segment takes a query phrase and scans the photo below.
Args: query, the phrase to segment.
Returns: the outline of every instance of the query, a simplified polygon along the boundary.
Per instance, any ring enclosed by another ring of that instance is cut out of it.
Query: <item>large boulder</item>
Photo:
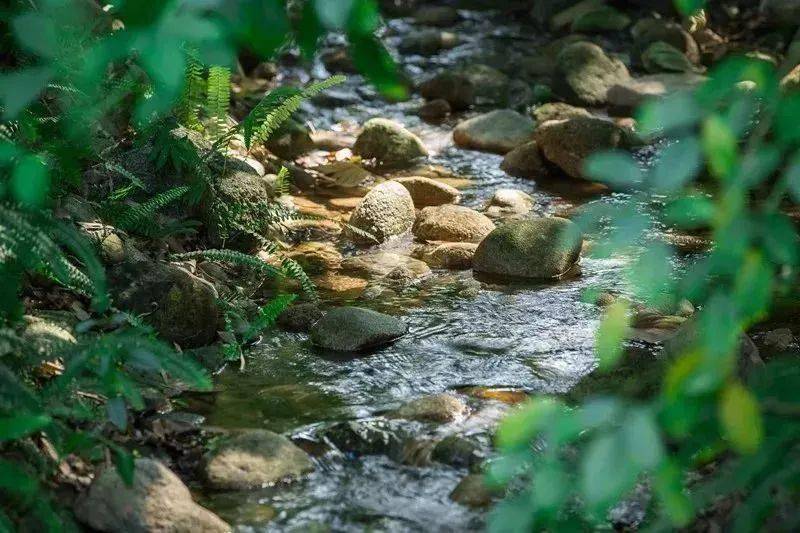
[[[107,468],[96,477],[87,494],[78,500],[75,510],[76,517],[94,530],[108,532],[153,533],[219,533],[231,531],[231,527],[213,513],[193,501],[189,489],[176,475],[160,462],[152,459],[142,458],[135,461],[133,485],[127,486],[114,468]]]
[[[549,175],[549,169],[546,162],[536,141],[530,141],[516,148],[505,155],[500,167],[503,171],[512,176],[530,179],[538,179]]]
[[[210,283],[173,264],[145,261],[135,263],[119,265],[110,271],[111,288],[118,306],[137,315],[143,315],[146,322],[152,326],[162,338],[186,348],[200,347],[212,343],[222,323],[217,291]]]
[[[539,218],[510,222],[497,228],[480,243],[473,259],[473,269],[477,272],[495,275],[534,279],[557,279],[569,272],[578,260],[582,244],[582,237],[577,225],[565,219],[554,218]]]
[[[367,159],[375,159],[381,164],[388,167],[402,168],[410,166],[418,158],[429,155],[427,150],[418,137],[396,122],[385,118],[375,118],[366,122],[353,147],[353,152]]]
[[[408,329],[403,321],[385,314],[367,309],[355,307],[340,307],[327,312],[312,328],[310,337],[314,344],[324,349],[347,352],[357,352],[380,346],[394,341],[407,333]]]
[[[344,260],[341,265],[344,272],[360,277],[369,278],[379,278],[387,276],[397,269],[401,268],[415,278],[420,278],[430,274],[430,268],[423,262],[414,258],[389,252],[378,252],[374,253],[349,257]]]
[[[626,81],[630,75],[625,65],[618,59],[610,57],[597,45],[587,42],[577,42],[567,46],[558,54],[554,78],[554,90],[565,98],[576,103],[595,106],[605,104],[608,90],[613,86]]]
[[[533,120],[512,110],[506,109],[500,109],[471,118],[458,124],[453,133],[454,142],[461,147],[504,154],[531,139],[536,125]]]
[[[577,118],[569,120],[549,122],[539,127],[536,132],[535,139],[545,158],[559,167],[570,176],[577,178],[585,177],[583,168],[586,158],[595,152],[617,148],[624,145],[625,138],[624,131],[618,126],[608,121],[592,118]]]
[[[404,186],[394,181],[388,181],[379,184],[371,189],[369,193],[361,200],[352,213],[349,220],[349,225],[370,235],[379,242],[384,242],[389,238],[407,232],[412,226],[416,216],[413,198]],[[348,236],[357,241],[364,241],[366,237],[348,228],[347,232]]]
[[[210,488],[222,490],[239,490],[255,488],[295,479],[312,470],[314,466],[309,456],[284,436],[265,430],[249,430],[223,439],[206,457],[204,468],[205,479]]]
[[[423,241],[469,242],[478,243],[495,228],[494,223],[486,216],[470,208],[454,205],[444,205],[433,207],[425,207],[419,214],[413,226],[412,231],[417,238]]]
[[[457,189],[440,181],[425,177],[415,176],[395,178],[394,180],[404,186],[409,192],[416,208],[420,208],[445,204],[457,203],[460,199],[460,194]]]

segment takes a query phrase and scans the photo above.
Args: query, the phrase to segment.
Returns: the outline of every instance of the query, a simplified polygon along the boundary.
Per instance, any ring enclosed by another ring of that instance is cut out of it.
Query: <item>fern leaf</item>
[[[147,232],[148,228],[152,227],[152,218],[158,210],[176,201],[186,194],[191,188],[187,186],[182,186],[173,188],[158,194],[144,203],[128,206],[120,213],[115,215],[111,214],[113,224],[121,229],[131,231]]]
[[[265,306],[260,307],[257,317],[250,323],[243,336],[244,342],[249,342],[265,330],[273,325],[279,316],[297,297],[292,294],[282,294],[277,296]]]
[[[213,66],[209,68],[207,88],[206,110],[209,117],[209,133],[213,136],[219,135],[226,122],[230,99],[230,92],[231,88],[230,81],[230,71],[227,67]]]
[[[279,197],[287,194],[290,192],[291,180],[291,176],[289,171],[286,167],[282,166],[277,175],[275,180],[274,189],[274,196]]]
[[[203,100],[206,90],[206,82],[203,76],[204,69],[198,58],[196,50],[190,49],[186,49],[186,56],[187,62],[185,71],[184,88],[176,109],[176,115],[179,122],[188,128],[198,130],[202,130],[202,125],[200,121],[200,111],[203,104]]]

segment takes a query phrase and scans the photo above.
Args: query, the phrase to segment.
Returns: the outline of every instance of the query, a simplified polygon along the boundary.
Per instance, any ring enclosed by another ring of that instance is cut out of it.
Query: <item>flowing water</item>
[[[467,470],[433,462],[398,461],[385,455],[361,455],[333,451],[320,445],[322,429],[340,420],[369,420],[418,396],[479,386],[520,389],[528,393],[564,393],[595,368],[593,346],[599,311],[581,298],[586,287],[620,288],[619,261],[582,259],[582,276],[555,284],[486,284],[474,280],[471,272],[438,271],[418,285],[393,296],[356,303],[404,318],[411,332],[392,345],[361,357],[336,358],[316,351],[304,335],[281,332],[271,334],[249,352],[246,372],[228,369],[218,377],[221,391],[204,411],[210,425],[231,428],[266,428],[290,435],[316,453],[317,468],[308,478],[292,484],[249,492],[204,495],[204,502],[244,531],[479,531],[485,524],[486,511],[476,511],[452,501],[448,496]],[[359,76],[353,76],[333,93],[350,104],[332,108],[311,103],[304,109],[316,128],[334,128],[380,116],[396,119],[421,136],[432,150],[431,162],[474,180],[464,191],[463,204],[480,208],[498,187],[518,188],[534,196],[534,214],[550,214],[564,204],[558,197],[538,188],[534,181],[511,178],[499,169],[500,156],[454,148],[448,137],[453,125],[433,126],[421,122],[413,113],[420,100],[394,104],[380,100]],[[432,57],[406,56],[401,59],[414,79],[423,79],[437,69],[467,60],[475,62],[506,54],[522,53],[534,45],[530,28],[500,23],[496,13],[462,12],[464,20],[451,30],[459,34],[463,44]],[[479,416],[445,429],[409,425],[423,440],[439,432],[481,435],[486,446],[491,429]],[[413,30],[408,19],[394,19],[386,29],[386,40],[394,47],[401,36]],[[471,406],[489,420],[501,408],[489,402],[470,399]],[[409,239],[384,244],[385,249],[407,249]],[[295,67],[288,74],[304,82],[308,74]],[[316,64],[311,75],[324,76],[324,68]]]

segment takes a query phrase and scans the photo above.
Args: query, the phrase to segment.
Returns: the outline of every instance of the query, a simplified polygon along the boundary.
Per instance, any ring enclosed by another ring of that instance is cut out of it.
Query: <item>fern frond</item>
[[[209,117],[209,132],[212,137],[219,135],[226,123],[228,109],[230,102],[230,93],[231,89],[230,80],[231,73],[228,68],[220,66],[211,66],[209,69],[207,85],[206,111]]]
[[[127,206],[119,213],[110,212],[113,224],[120,229],[128,231],[137,231],[145,234],[152,233],[153,217],[157,211],[181,198],[191,189],[187,186],[183,186],[173,188],[158,194],[152,198],[141,204]]]
[[[251,321],[247,329],[243,335],[244,342],[249,342],[265,330],[273,325],[277,320],[280,315],[297,297],[292,294],[280,294],[267,304],[259,308],[259,312],[255,319]]]
[[[291,176],[289,171],[286,167],[282,166],[277,175],[275,180],[274,189],[274,193],[275,197],[279,197],[287,194],[290,192],[291,180]]]
[[[202,130],[202,125],[200,121],[200,113],[203,103],[203,99],[206,92],[206,81],[203,76],[204,68],[198,58],[196,50],[188,49],[185,51],[187,62],[185,71],[184,88],[176,109],[176,116],[179,122],[188,128],[198,130]]]

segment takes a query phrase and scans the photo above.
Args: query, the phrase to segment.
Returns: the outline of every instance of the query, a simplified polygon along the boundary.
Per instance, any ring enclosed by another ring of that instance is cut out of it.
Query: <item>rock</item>
[[[284,254],[289,258],[297,262],[307,274],[312,275],[320,274],[330,270],[334,270],[338,268],[342,260],[342,255],[334,246],[328,243],[320,242],[305,242],[296,246]]]
[[[535,127],[533,120],[512,110],[500,109],[471,118],[458,124],[453,133],[454,142],[460,147],[505,154],[521,144],[531,140]]]
[[[346,296],[349,297],[354,297],[361,293],[367,286],[368,281],[362,278],[343,275],[335,272],[329,272],[324,275],[313,279],[314,283],[318,289],[328,292],[340,297]]]
[[[456,34],[444,31],[432,29],[426,29],[406,35],[399,44],[398,49],[402,54],[416,54],[426,56],[434,55],[444,49],[454,48],[458,43],[458,38]]]
[[[404,442],[413,435],[403,428],[400,421],[377,418],[376,419],[349,421],[337,423],[323,430],[321,435],[325,440],[329,441],[338,449],[343,452],[360,455],[385,455],[391,458],[396,459],[401,457]]]
[[[347,49],[345,48],[337,48],[324,51],[320,54],[320,58],[327,70],[331,73],[346,73],[350,74],[358,72]]]
[[[241,490],[261,487],[295,479],[312,470],[314,466],[308,455],[284,436],[265,430],[249,430],[224,439],[207,455],[204,466],[205,479],[209,487],[218,490]]]
[[[395,178],[394,180],[404,186],[410,194],[416,208],[420,209],[424,207],[455,203],[459,202],[461,196],[459,191],[451,186],[436,180],[429,178],[417,176]]]
[[[485,455],[481,450],[478,444],[464,437],[457,435],[449,435],[435,444],[430,457],[435,461],[457,468],[475,468],[485,460]]]
[[[570,271],[579,259],[582,242],[581,232],[575,224],[568,220],[552,217],[509,222],[491,232],[478,246],[473,261],[473,269],[477,272],[495,275],[535,279],[558,279]]]
[[[424,82],[419,87],[419,92],[427,101],[443,100],[447,102],[454,111],[465,110],[474,104],[476,100],[476,94],[475,87],[469,77],[462,73],[450,71],[444,71]]]
[[[607,102],[609,106],[609,112],[617,116],[631,116],[637,108],[647,100],[664,97],[678,91],[693,89],[706,81],[707,77],[694,73],[688,72],[678,74],[674,73],[654,74],[630,79],[609,89],[607,96]]]
[[[405,323],[401,320],[372,310],[355,307],[340,307],[327,312],[312,328],[310,337],[313,343],[318,346],[329,350],[350,352],[366,350],[392,342],[407,333],[408,329]]]
[[[369,254],[350,257],[346,258],[342,263],[342,270],[356,276],[367,278],[379,278],[384,277],[395,271],[398,267],[402,267],[415,279],[427,276],[430,272],[429,267],[422,261],[406,256],[388,252],[378,252]]]
[[[429,101],[422,105],[417,112],[418,116],[427,122],[436,123],[443,121],[448,116],[449,116],[452,110],[450,103],[446,100],[442,98],[438,98]]]
[[[590,118],[594,116],[586,109],[559,102],[543,104],[534,108],[531,113],[538,124],[542,124],[550,120],[560,120],[583,117]]]
[[[95,530],[108,532],[155,533],[190,533],[197,532],[210,533],[231,531],[231,527],[213,513],[193,501],[189,490],[177,476],[161,463],[153,459],[139,458],[135,463],[133,486],[127,486],[114,468],[106,468],[97,476],[85,496],[78,500],[75,510],[78,519]]]
[[[630,75],[624,64],[618,59],[609,57],[599,46],[588,42],[579,42],[566,46],[557,57],[553,83],[554,90],[568,100],[594,106],[605,104],[608,90],[615,85],[622,83],[629,79]]]
[[[669,44],[662,41],[658,41],[649,45],[642,54],[641,58],[642,64],[647,71],[652,72],[695,72],[699,69],[689,61],[679,50]]]
[[[442,243],[432,243],[421,246],[415,251],[414,255],[423,261],[431,268],[436,268],[454,270],[467,270],[472,268],[472,262],[475,251],[477,247],[477,243],[461,242],[446,242]]]
[[[308,152],[315,148],[315,144],[310,134],[308,127],[301,123],[291,119],[281,125],[268,139],[265,144],[268,150],[282,159],[293,159],[298,156]]]
[[[780,329],[771,330],[766,333],[764,337],[764,344],[779,351],[785,351],[791,346],[794,341],[794,338],[791,329],[787,328],[778,328]]]
[[[441,27],[448,27],[457,23],[460,18],[458,12],[455,8],[447,6],[421,6],[414,14],[414,19],[417,24]]]
[[[509,86],[509,79],[507,75],[495,68],[484,64],[477,63],[471,64],[457,71],[465,75],[474,88],[475,92],[476,103],[480,104],[503,105],[507,104],[507,97]]]
[[[37,315],[24,315],[20,325],[19,336],[23,343],[24,349],[31,357],[41,361],[48,361],[58,357],[64,349],[78,342],[73,333],[74,317],[57,311],[47,312],[40,311]],[[0,349],[0,353],[5,353]]]
[[[376,118],[366,122],[353,147],[353,153],[368,159],[375,159],[381,164],[388,167],[404,168],[409,166],[418,158],[429,155],[427,150],[418,137],[396,122],[388,119]]]
[[[367,195],[361,200],[352,213],[349,220],[349,225],[368,233],[379,242],[385,242],[388,238],[406,233],[413,226],[416,215],[413,199],[407,189],[402,185],[394,181],[388,181],[379,184],[371,189]],[[347,235],[357,242],[366,242],[365,237],[347,228]]]
[[[483,474],[470,474],[463,478],[451,493],[450,497],[453,501],[472,508],[487,507],[491,504],[495,494],[486,486]]]
[[[506,189],[498,189],[493,195],[489,202],[489,206],[485,213],[491,218],[496,218],[512,216],[517,216],[526,214],[533,208],[533,198],[529,195],[520,190],[504,188]]]
[[[797,26],[800,22],[800,1],[796,0],[762,0],[760,6],[761,12],[767,21],[773,25],[778,26]]]
[[[434,207],[427,207],[422,209],[413,225],[412,232],[419,240],[427,241],[470,242],[476,243],[481,241],[486,235],[494,229],[494,223],[486,216],[472,209],[466,207],[448,204]]]
[[[485,400],[498,401],[510,405],[514,405],[522,403],[526,401],[531,397],[524,390],[505,388],[495,388],[479,386],[475,386],[459,390],[461,392],[475,398]]]
[[[604,150],[614,149],[622,146],[625,138],[623,130],[614,124],[605,120],[593,118],[576,118],[563,121],[555,121],[546,123],[538,128],[535,135],[535,140],[545,158],[559,167],[570,176],[577,178],[584,178],[583,165],[587,157],[596,152]]]
[[[462,418],[468,413],[468,408],[464,401],[458,397],[447,393],[433,395],[420,397],[405,404],[396,410],[393,415],[397,417],[412,420],[425,421],[443,423],[452,422]]]
[[[572,21],[571,30],[573,33],[582,32],[589,33],[618,32],[623,30],[629,26],[631,22],[630,18],[625,14],[610,6],[602,6],[580,14]]]
[[[700,50],[694,38],[679,24],[664,19],[646,18],[638,21],[631,30],[634,40],[634,56],[641,61],[643,55],[646,49],[656,42],[664,42],[673,47],[691,63],[700,64]]]
[[[298,332],[308,332],[313,324],[323,316],[323,312],[316,303],[302,303],[292,305],[287,308],[278,316],[277,325],[281,328],[287,331]]]
[[[210,344],[216,337],[222,323],[217,291],[210,283],[175,265],[146,261],[120,265],[110,271],[110,283],[115,302],[119,307],[137,315],[144,315],[144,320],[156,330],[162,338],[186,348],[192,348]]]
[[[530,179],[536,179],[548,176],[550,171],[537,143],[533,140],[522,145],[507,153],[500,166],[503,171],[512,176]]]

